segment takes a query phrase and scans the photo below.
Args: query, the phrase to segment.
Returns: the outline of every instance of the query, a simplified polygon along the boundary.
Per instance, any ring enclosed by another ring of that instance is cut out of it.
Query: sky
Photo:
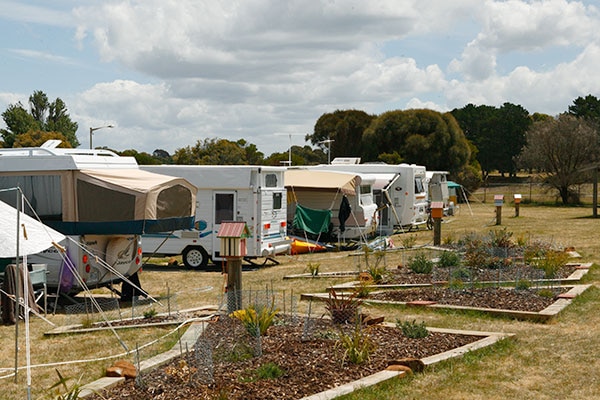
[[[321,115],[337,110],[358,109],[375,115],[397,109],[428,108],[443,112],[469,104],[499,106],[506,102],[523,106],[529,111],[555,115],[566,111],[578,96],[600,95],[600,1],[594,0],[451,0],[227,0],[52,0],[0,0],[0,112],[20,101],[27,109],[29,96],[38,89],[46,93],[51,101],[59,97],[66,103],[71,119],[79,124],[77,135],[82,147],[89,148],[89,127],[114,126],[93,131],[93,146],[152,153],[156,148],[172,152],[208,139],[247,140],[267,156],[275,152],[287,152],[289,147],[309,144],[304,139]]]

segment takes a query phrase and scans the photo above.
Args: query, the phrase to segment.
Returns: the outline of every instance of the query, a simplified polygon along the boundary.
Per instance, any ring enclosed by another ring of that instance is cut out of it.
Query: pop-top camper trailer
[[[43,223],[68,237],[60,244],[64,251],[53,248],[28,257],[28,263],[47,265],[47,284],[50,290],[54,289],[61,293],[76,293],[89,288],[110,285],[136,274],[141,265],[141,233],[191,226],[194,218],[195,186],[184,180],[139,170],[135,159],[131,157],[121,157],[112,152],[104,150],[60,149],[51,146],[35,148],[10,148],[0,149],[0,200],[14,207],[17,201],[13,188],[19,188],[32,207],[21,210],[29,215],[38,216]]]
[[[304,211],[324,211],[324,216],[330,219],[330,226],[323,226],[318,227],[319,232],[311,232],[322,240],[325,234],[329,234],[329,240],[366,238],[376,232],[377,224],[376,206],[373,202],[373,196],[372,187],[375,181],[371,175],[336,171],[318,171],[303,167],[296,168],[292,167],[287,170],[285,176],[285,184],[288,190],[288,224],[293,228],[303,228],[294,225],[300,224],[298,216]]]
[[[289,252],[290,242],[286,237],[286,217],[287,203],[284,182],[284,167],[236,165],[148,165],[139,167],[147,171],[185,178],[198,187],[196,209],[196,219],[194,229],[147,235],[143,237],[144,252],[148,254],[175,255],[182,254],[184,265],[195,268],[207,266],[209,257],[214,262],[222,260],[220,253],[220,241],[217,235],[222,222],[231,221],[245,221],[252,237],[246,241],[247,249],[246,260],[262,257],[270,257]]]
[[[367,174],[374,178],[373,189],[374,202],[378,207],[379,212],[378,233],[388,235],[401,228],[412,228],[427,222],[427,193],[425,185],[426,167],[412,164],[358,163],[360,159],[353,158],[347,159],[341,159],[335,158],[331,164],[306,167],[317,170],[338,171]]]

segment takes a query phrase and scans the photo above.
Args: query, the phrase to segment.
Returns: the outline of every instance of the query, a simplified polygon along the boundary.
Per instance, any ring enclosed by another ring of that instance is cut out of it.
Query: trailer
[[[311,169],[368,174],[374,178],[373,189],[373,197],[379,213],[378,218],[378,233],[385,235],[389,235],[400,229],[410,229],[415,228],[426,223],[428,203],[426,184],[426,167],[418,165],[402,163],[402,164],[368,163],[360,164],[360,158],[336,158],[329,164],[325,164],[307,167]]]
[[[287,198],[284,183],[284,167],[237,165],[148,165],[139,167],[147,171],[184,178],[197,186],[196,209],[196,218],[193,229],[173,231],[143,235],[144,253],[148,255],[182,255],[183,264],[190,268],[205,268],[210,260],[214,262],[225,260],[220,254],[220,242],[217,235],[222,222],[235,221],[243,221],[247,224],[251,237],[246,241],[247,251],[245,258],[249,263],[260,257],[275,262],[274,256],[287,253],[290,249],[290,241],[286,235]]]
[[[15,190],[19,189],[28,205],[21,210],[32,217],[39,218],[42,223],[67,236],[59,245],[28,257],[28,262],[45,266],[47,270],[46,284],[50,291],[55,290],[59,294],[73,294],[96,287],[109,286],[135,277],[141,266],[141,233],[191,226],[194,218],[195,187],[183,179],[140,171],[134,157],[121,157],[109,150],[89,150],[56,148],[60,141],[52,141],[41,147],[31,148],[0,148],[0,200],[16,208],[18,200]]]
[[[288,207],[288,225],[307,231],[307,226],[299,221],[299,212],[313,212],[307,219],[318,220],[325,218],[330,218],[326,225],[319,223],[317,229],[309,229],[308,232],[318,236],[318,240],[328,240],[363,239],[374,234],[377,228],[377,207],[373,200],[373,185],[376,179],[369,174],[365,174],[337,171],[317,171],[308,166],[304,167],[290,167],[286,172],[285,184],[288,190],[288,197],[290,201]],[[316,214],[321,210],[321,215]]]

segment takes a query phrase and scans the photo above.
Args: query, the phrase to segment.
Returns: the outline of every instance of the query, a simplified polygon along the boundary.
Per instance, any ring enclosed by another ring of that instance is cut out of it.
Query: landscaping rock
[[[419,373],[423,371],[425,367],[425,365],[422,360],[415,358],[400,358],[402,359],[392,360],[388,362],[388,366],[405,366],[411,369],[414,373]]]
[[[106,373],[106,377],[124,377],[127,379],[134,379],[137,375],[137,371],[134,365],[130,362],[124,360],[120,360],[115,362],[112,366],[107,368]]]

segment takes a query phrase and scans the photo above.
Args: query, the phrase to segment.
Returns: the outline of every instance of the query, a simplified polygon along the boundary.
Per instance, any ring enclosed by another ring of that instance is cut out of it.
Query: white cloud
[[[80,43],[81,54],[94,54],[102,59],[86,60],[80,76],[108,71],[90,87],[89,79],[80,95],[57,93],[68,102],[69,109],[80,124],[80,139],[85,146],[89,126],[117,125],[111,132],[100,132],[93,143],[118,149],[133,148],[150,152],[158,147],[171,151],[207,138],[247,139],[265,153],[287,150],[288,138],[273,133],[308,134],[321,114],[339,109],[357,108],[374,114],[396,108],[431,108],[442,111],[472,103],[498,105],[506,101],[521,104],[532,112],[562,112],[578,95],[598,94],[598,37],[595,28],[600,23],[600,13],[589,1],[545,0],[444,0],[316,1],[237,0],[222,2],[195,0],[117,0],[90,2],[60,1],[60,5],[74,4],[71,37]],[[68,61],[71,56],[54,51],[21,53],[30,57],[54,56],[56,61]],[[300,137],[294,137],[294,145],[304,144]],[[16,44],[12,48],[25,49],[32,48]]]

